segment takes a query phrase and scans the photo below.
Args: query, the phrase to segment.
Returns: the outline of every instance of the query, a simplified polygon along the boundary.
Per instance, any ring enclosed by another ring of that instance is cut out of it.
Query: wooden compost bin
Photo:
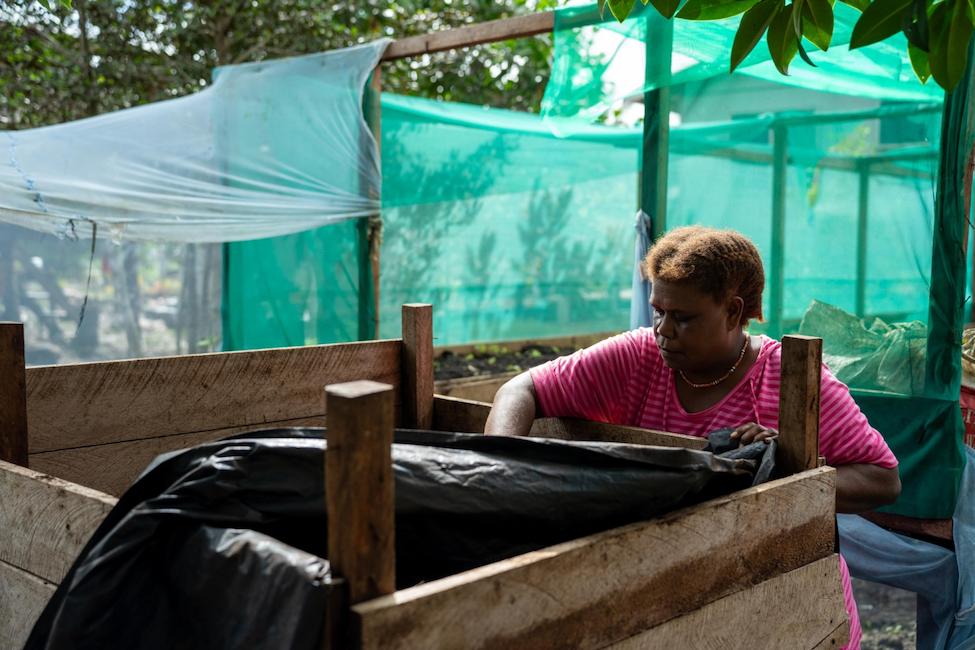
[[[325,424],[326,402],[331,402],[329,483],[347,475],[328,514],[384,527],[388,535],[373,537],[367,549],[356,538],[330,539],[329,557],[345,585],[329,608],[326,645],[365,648],[591,648],[694,647],[807,648],[838,647],[849,637],[835,546],[835,470],[820,466],[816,454],[819,401],[819,340],[786,337],[784,342],[779,463],[789,476],[651,519],[575,540],[396,592],[392,585],[392,498],[360,500],[357,495],[376,494],[376,483],[362,477],[392,472],[387,459],[392,425],[450,431],[482,432],[490,404],[433,395],[431,307],[424,304],[403,306],[403,339],[267,350],[24,368],[22,324],[0,324],[0,454],[12,463],[0,461],[0,648],[18,648],[82,547],[122,493],[156,454],[254,429]],[[545,419],[536,421],[532,435],[701,448],[702,439],[640,429],[572,420]],[[332,387],[324,400],[322,387],[356,380],[380,382],[389,389],[361,383]],[[380,452],[356,456],[367,441],[378,442]],[[374,474],[349,471],[363,462]]]

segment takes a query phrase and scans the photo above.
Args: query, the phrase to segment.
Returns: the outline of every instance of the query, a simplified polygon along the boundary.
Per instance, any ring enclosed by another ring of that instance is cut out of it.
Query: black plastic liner
[[[202,648],[317,649],[321,645],[327,597],[332,584],[326,557],[327,525],[324,507],[324,431],[320,429],[280,429],[247,434],[159,457],[120,500],[86,546],[38,620],[27,643],[27,649]],[[402,588],[635,521],[766,480],[772,471],[775,444],[758,443],[737,449],[725,429],[710,436],[717,454],[686,449],[398,430],[393,447],[397,585]]]

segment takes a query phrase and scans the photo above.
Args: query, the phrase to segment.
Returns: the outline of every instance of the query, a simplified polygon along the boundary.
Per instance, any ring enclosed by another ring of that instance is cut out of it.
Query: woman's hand
[[[768,441],[777,437],[779,433],[774,429],[768,428],[755,423],[747,423],[738,427],[732,432],[730,436],[732,440],[738,440],[742,446],[755,442],[764,441]]]

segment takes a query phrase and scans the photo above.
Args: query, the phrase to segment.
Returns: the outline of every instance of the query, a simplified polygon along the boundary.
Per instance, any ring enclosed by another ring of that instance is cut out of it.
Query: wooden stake
[[[381,211],[368,218],[368,252],[372,275],[372,288],[374,321],[373,326],[373,338],[380,338],[380,267],[383,223]],[[365,91],[365,118],[375,141],[378,165],[381,170],[382,147],[381,142],[381,99],[382,85],[381,74],[382,66],[378,65],[373,71],[370,82]],[[382,200],[377,194],[374,198]]]
[[[328,428],[325,458],[326,503],[328,522],[328,556],[333,572],[347,581],[349,603],[353,604],[395,591],[394,485],[391,455],[393,432],[393,389],[390,385],[369,381],[356,381],[326,387]]]
[[[402,416],[403,426],[409,428],[428,429],[432,427],[434,386],[432,331],[432,306],[427,304],[405,304],[402,309],[402,328],[403,348],[402,377],[401,381],[403,397],[402,402]]]
[[[814,337],[791,335],[782,338],[781,377],[779,412],[779,429],[778,466],[785,476],[818,467],[818,450],[820,407],[820,388],[822,357],[822,340]]]
[[[26,467],[28,463],[28,441],[24,327],[22,323],[8,322],[0,322],[0,443],[0,459],[9,462]]]

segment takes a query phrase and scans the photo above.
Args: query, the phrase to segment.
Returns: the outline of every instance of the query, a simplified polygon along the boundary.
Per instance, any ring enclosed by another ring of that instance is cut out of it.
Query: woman
[[[485,430],[486,434],[527,435],[535,417],[574,417],[698,436],[729,426],[742,444],[774,438],[777,430],[782,344],[765,336],[750,336],[746,329],[751,318],[762,319],[761,302],[765,274],[755,245],[740,233],[691,226],[672,231],[655,244],[645,259],[645,270],[652,283],[653,328],[627,332],[566,357],[562,357],[515,377],[499,390]],[[821,383],[820,454],[837,470],[836,511],[854,514],[893,502],[901,492],[896,460],[880,434],[871,427],[851,397],[848,388],[823,367]],[[841,573],[851,629],[849,648],[859,648],[861,632],[847,568],[841,557]]]

